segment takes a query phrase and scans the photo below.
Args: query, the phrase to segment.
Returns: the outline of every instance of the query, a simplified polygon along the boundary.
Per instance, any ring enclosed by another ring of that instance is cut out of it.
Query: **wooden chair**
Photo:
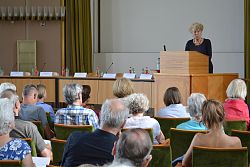
[[[158,167],[162,166],[167,167],[172,167],[171,163],[172,157],[170,145],[166,145],[161,144],[157,145],[153,145],[153,148],[151,152],[152,158],[151,162],[150,163],[150,167]]]
[[[193,167],[248,167],[248,152],[246,147],[238,148],[215,148],[201,147],[195,146],[194,148],[193,146],[192,163]]]
[[[172,128],[176,128],[176,126],[180,124],[189,120],[191,119],[189,118],[172,118],[158,117],[154,117],[159,123],[162,131],[166,139],[169,138],[170,138],[170,129]]]
[[[153,129],[151,128],[141,128],[147,131],[148,132],[151,139],[152,143],[154,142],[153,131]],[[121,131],[122,132],[127,130],[132,128],[123,128]]]
[[[22,167],[22,161],[18,160],[0,160],[0,167]]]
[[[32,123],[36,125],[38,130],[41,135],[44,140],[45,138],[44,129],[42,124],[41,121],[32,121]]]
[[[231,135],[231,131],[232,129],[237,130],[243,130],[243,131],[247,130],[246,126],[247,128],[246,121],[244,120],[226,120],[224,123],[224,130],[226,134]]]
[[[20,138],[21,140],[25,140],[29,145],[31,148],[31,153],[32,157],[37,157],[36,145],[35,141],[32,140],[32,138]]]
[[[248,149],[248,163],[250,166],[250,131],[233,130],[232,130],[231,133],[232,136],[236,136],[240,138],[242,146],[245,147],[249,148]]]
[[[171,128],[170,133],[170,142],[172,153],[172,160],[174,160],[179,157],[185,154],[189,147],[196,133],[206,133],[209,131],[205,131],[189,130],[184,130],[173,128]]]
[[[54,138],[53,138],[49,141],[51,141],[52,150],[53,154],[53,163],[51,164],[55,165],[59,165],[59,167],[61,163],[64,150],[64,147],[67,141],[66,140],[62,140]]]
[[[72,132],[77,131],[85,131],[92,132],[93,130],[93,126],[91,125],[70,125],[58,124],[54,124],[54,126],[56,137],[57,139],[66,140],[67,140],[67,139]]]

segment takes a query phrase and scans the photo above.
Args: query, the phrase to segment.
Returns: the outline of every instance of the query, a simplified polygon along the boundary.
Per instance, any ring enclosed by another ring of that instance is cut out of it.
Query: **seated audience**
[[[36,86],[31,84],[32,85],[26,85],[23,90],[23,101],[19,114],[19,118],[26,121],[41,121],[42,125],[44,129],[45,138],[48,139],[52,138],[54,135],[49,126],[47,119],[46,113],[42,107],[38,106],[35,105],[37,101],[37,97],[38,93]]]
[[[215,147],[218,148],[238,148],[242,147],[240,139],[237,137],[232,137],[225,134],[223,128],[224,114],[224,110],[222,105],[218,101],[214,100],[208,100],[204,102],[202,109],[202,122],[208,127],[209,131],[207,134],[197,133],[194,137],[190,146],[188,150],[184,156],[182,163],[185,167],[191,167],[192,165],[192,152],[193,146]]]
[[[207,129],[205,125],[202,122],[202,114],[201,110],[203,102],[207,99],[206,98],[203,94],[197,93],[192,93],[190,97],[188,97],[187,104],[188,104],[187,111],[190,115],[191,116],[191,120],[188,121],[180,124],[176,127],[177,129],[192,130],[205,130]]]
[[[31,149],[27,142],[19,139],[12,138],[8,135],[15,125],[13,109],[14,107],[13,103],[8,99],[4,98],[1,98],[0,101],[0,160],[21,160],[24,167],[30,167],[34,166],[31,155]]]
[[[36,126],[31,122],[20,120],[18,114],[19,116],[20,104],[19,99],[15,91],[11,89],[6,89],[8,90],[4,90],[1,94],[1,98],[7,98],[11,100],[11,101],[14,105],[13,112],[14,110],[15,120],[15,126],[10,133],[10,137],[21,138],[32,138],[36,145],[36,148],[42,157],[49,157],[52,161],[52,154],[50,145],[46,145]]]
[[[164,98],[164,104],[167,106],[164,108],[160,109],[157,115],[160,117],[170,117],[175,118],[186,117],[190,117],[190,115],[186,112],[186,108],[181,104],[181,94],[178,88],[176,87],[170,87],[165,91]]]
[[[42,84],[38,84],[40,85],[37,85],[38,94],[37,98],[38,97],[36,105],[42,107],[46,113],[49,113],[51,120],[49,121],[54,122],[55,116],[54,111],[51,105],[45,103],[44,101],[47,97],[47,95],[46,86]]]
[[[67,167],[76,166],[83,164],[102,165],[109,162],[113,161],[112,149],[115,143],[118,139],[119,134],[129,113],[128,109],[125,106],[121,100],[117,99],[107,100],[103,103],[101,110],[100,117],[100,129],[96,129],[93,133],[83,132],[73,132],[69,137],[65,146],[61,166]]]
[[[120,78],[116,79],[116,80],[113,85],[113,95],[118,98],[123,98],[133,93],[134,93],[134,88],[132,83],[129,79],[125,78]]]
[[[114,146],[113,152],[114,156],[114,160],[112,164],[111,165],[107,165],[107,167],[120,167],[124,166],[131,167],[147,167],[152,158],[150,154],[152,149],[152,143],[150,138],[148,134],[149,133],[144,130],[139,128],[134,128],[136,129],[131,129],[126,131],[122,133],[118,141]]]
[[[15,91],[16,93],[16,86],[14,84],[7,82],[3,82],[5,83],[1,83],[0,86],[0,95],[4,90],[8,89],[11,89]]]
[[[249,117],[249,110],[247,105],[244,101],[247,94],[247,89],[246,85],[244,81],[240,79],[233,79],[235,80],[231,81],[226,90],[227,98],[223,104],[225,112],[225,120],[246,120],[247,124],[247,128],[248,127],[250,118]]]
[[[56,112],[56,116],[55,123],[60,124],[82,125],[91,125],[96,129],[99,127],[98,118],[94,111],[90,109],[82,107],[82,86],[78,84],[72,83],[74,84],[66,84],[63,89],[64,98],[67,104],[68,104],[67,108],[64,108],[60,109]]]
[[[136,94],[136,93],[128,96],[125,100],[128,105],[128,107],[132,116],[126,120],[126,122],[124,126],[124,128],[152,128],[153,130],[154,143],[156,144],[161,143],[165,143],[165,137],[160,128],[160,125],[157,120],[148,116],[144,116],[144,114],[149,108],[149,101],[147,97],[143,94]]]

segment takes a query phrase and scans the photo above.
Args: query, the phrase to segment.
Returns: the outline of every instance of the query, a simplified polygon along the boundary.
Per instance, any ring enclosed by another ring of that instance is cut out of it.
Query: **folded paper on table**
[[[136,74],[134,73],[124,73],[123,76],[124,78],[133,79],[135,78]]]
[[[140,77],[140,79],[152,79],[152,75],[150,74],[141,74]]]
[[[13,70],[10,74],[10,76],[24,76],[24,72],[14,71]]]
[[[49,77],[53,76],[53,72],[40,72],[40,76]]]
[[[76,73],[75,72],[74,77],[81,78],[86,78],[87,77],[87,73]]]
[[[103,78],[116,78],[116,74],[114,73],[105,73],[103,76]]]

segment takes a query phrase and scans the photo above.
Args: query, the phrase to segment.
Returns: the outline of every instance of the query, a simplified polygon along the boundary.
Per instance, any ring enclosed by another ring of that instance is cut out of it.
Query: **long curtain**
[[[250,79],[250,0],[245,0],[244,7],[244,32],[245,36],[244,47],[244,54],[245,70],[245,78],[247,79]],[[248,80],[247,84],[248,88],[248,95],[247,99],[248,105],[250,102],[250,85],[249,80]]]
[[[90,0],[66,0],[66,7],[68,16],[66,18],[66,51],[65,64],[65,68],[67,67],[69,68],[71,73],[78,72],[91,72],[92,70],[92,45],[91,22],[91,13]]]

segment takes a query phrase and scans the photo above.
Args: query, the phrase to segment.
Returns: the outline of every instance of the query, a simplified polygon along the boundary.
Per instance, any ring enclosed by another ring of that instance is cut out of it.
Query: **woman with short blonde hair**
[[[122,98],[127,96],[133,93],[134,93],[134,88],[132,83],[129,79],[125,78],[119,78],[114,82],[113,87],[113,92],[114,96],[116,96],[118,98]]]

